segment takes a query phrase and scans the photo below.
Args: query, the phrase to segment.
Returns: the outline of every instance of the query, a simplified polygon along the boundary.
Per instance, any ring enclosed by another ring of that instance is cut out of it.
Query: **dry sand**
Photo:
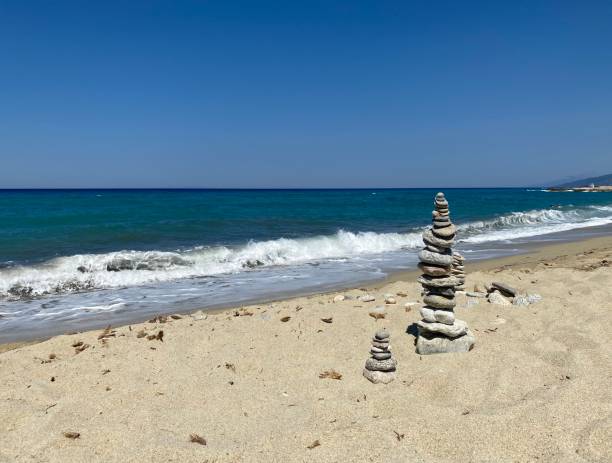
[[[418,306],[406,312],[404,302],[420,300],[420,290],[413,278],[388,282],[371,290],[377,302],[364,304],[354,299],[333,303],[333,293],[209,314],[202,312],[116,329],[100,340],[101,331],[55,337],[45,342],[23,346],[0,354],[0,462],[291,462],[295,461],[354,462],[612,462],[612,267],[612,238],[549,247],[537,253],[468,267],[468,288],[479,282],[501,281],[543,296],[542,302],[526,307],[492,305],[483,300],[468,308],[462,295],[458,316],[468,322],[478,339],[474,350],[467,354],[420,356],[414,352],[414,337],[407,328],[419,319]],[[397,380],[388,385],[373,385],[361,376],[373,332],[384,326],[392,333],[391,346],[399,363]],[[405,292],[396,305],[388,305],[386,319],[376,320],[368,316],[368,309],[382,303],[384,293]],[[341,373],[341,380],[318,378],[327,369]],[[355,298],[365,292],[355,288],[341,293]],[[192,432],[204,439],[199,443],[189,441]],[[90,346],[78,353],[73,345]],[[64,437],[69,432],[80,434],[77,438]]]

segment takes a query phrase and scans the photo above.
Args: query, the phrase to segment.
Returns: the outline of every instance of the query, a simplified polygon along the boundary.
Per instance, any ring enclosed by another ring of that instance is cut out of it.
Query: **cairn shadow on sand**
[[[415,342],[416,342],[416,338],[418,338],[418,327],[416,323],[413,323],[407,327],[406,332],[407,334],[411,335],[415,338]]]

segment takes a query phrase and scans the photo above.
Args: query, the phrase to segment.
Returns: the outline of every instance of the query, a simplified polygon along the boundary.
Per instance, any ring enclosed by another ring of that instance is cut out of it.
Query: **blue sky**
[[[295,2],[168,1],[124,2],[0,1],[0,187],[389,187],[512,186],[531,185],[572,176],[612,173],[612,2],[488,2],[329,1]]]

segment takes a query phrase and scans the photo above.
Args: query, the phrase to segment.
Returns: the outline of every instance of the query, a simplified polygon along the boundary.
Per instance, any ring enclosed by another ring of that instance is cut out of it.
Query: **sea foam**
[[[213,277],[217,275],[256,271],[260,268],[314,264],[339,260],[353,260],[387,253],[414,252],[422,246],[421,235],[422,229],[412,229],[402,233],[353,232],[341,230],[332,235],[291,239],[285,238],[263,241],[252,241],[240,246],[197,247],[175,251],[139,251],[127,250],[101,254],[82,254],[56,258],[38,265],[26,266],[8,266],[0,269],[0,298],[12,300],[27,299],[52,294],[72,293],[91,290],[121,288],[192,278]],[[498,241],[505,241],[563,231],[612,223],[612,206],[589,206],[575,209],[546,209],[512,213],[489,220],[466,223],[458,225],[458,244],[463,246]]]

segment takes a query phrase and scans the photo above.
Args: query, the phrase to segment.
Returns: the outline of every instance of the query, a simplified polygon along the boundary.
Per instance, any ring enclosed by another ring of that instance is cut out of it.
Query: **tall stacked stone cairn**
[[[458,291],[465,291],[465,281],[464,258],[461,254],[455,251],[452,255],[453,258],[452,265],[451,275],[457,279],[458,283],[454,290]]]
[[[376,332],[372,341],[370,352],[371,357],[367,359],[363,372],[363,376],[373,383],[382,383],[386,384],[394,380],[396,376],[395,372],[397,364],[390,351],[390,334],[384,329]]]
[[[475,338],[468,328],[466,322],[455,318],[454,309],[456,305],[455,296],[455,289],[461,282],[453,273],[452,269],[454,261],[452,247],[454,240],[456,229],[450,220],[448,203],[443,193],[438,193],[435,198],[435,209],[433,213],[433,226],[423,233],[423,241],[426,246],[419,254],[419,267],[424,274],[417,280],[422,284],[424,291],[423,301],[425,306],[421,308],[421,315],[423,319],[417,323],[418,335],[416,346],[417,353],[424,354],[459,352],[468,352],[473,346]]]

